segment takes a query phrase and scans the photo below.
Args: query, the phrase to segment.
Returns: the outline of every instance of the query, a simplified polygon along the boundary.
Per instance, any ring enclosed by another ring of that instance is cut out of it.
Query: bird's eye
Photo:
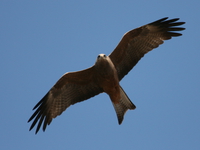
[[[98,55],[97,57],[99,60],[100,56],[100,55]]]
[[[106,57],[105,53],[103,56]]]

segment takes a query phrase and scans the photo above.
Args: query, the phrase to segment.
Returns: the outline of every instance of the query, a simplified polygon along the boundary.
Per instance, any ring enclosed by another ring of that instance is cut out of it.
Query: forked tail
[[[133,104],[124,91],[120,85],[120,92],[121,98],[119,103],[113,103],[113,105],[115,109],[118,119],[118,123],[121,124],[123,120],[125,114],[128,109],[132,110],[136,108],[137,107]]]

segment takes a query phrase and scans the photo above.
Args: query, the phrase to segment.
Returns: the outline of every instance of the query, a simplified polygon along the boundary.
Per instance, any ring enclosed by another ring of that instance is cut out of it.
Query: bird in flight
[[[136,107],[131,101],[122,88],[119,83],[122,79],[137,63],[145,54],[157,47],[165,41],[163,40],[168,40],[173,37],[177,37],[183,35],[175,31],[183,31],[186,28],[178,27],[186,22],[176,22],[180,19],[178,18],[168,20],[168,17],[156,21],[132,30],[124,34],[121,40],[117,46],[111,54],[107,56],[104,54],[99,54],[94,65],[91,67],[81,71],[65,73],[55,84],[41,100],[37,103],[33,109],[35,111],[28,121],[29,123],[32,119],[33,121],[30,129],[31,131],[37,122],[37,127],[35,133],[37,134],[42,124],[44,132],[46,128],[51,123],[53,118],[55,118],[68,108],[69,106],[88,99],[94,96],[104,92],[108,94],[111,100],[117,115],[118,123],[121,124],[123,120],[125,114],[128,109],[132,110],[136,108]]]

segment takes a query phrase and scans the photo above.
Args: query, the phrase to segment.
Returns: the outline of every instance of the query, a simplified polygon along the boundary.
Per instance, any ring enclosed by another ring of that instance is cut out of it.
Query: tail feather
[[[137,107],[133,104],[124,91],[120,85],[120,92],[121,98],[119,103],[113,103],[113,105],[115,109],[118,119],[118,123],[121,124],[123,120],[125,114],[128,109],[132,110],[136,108]]]

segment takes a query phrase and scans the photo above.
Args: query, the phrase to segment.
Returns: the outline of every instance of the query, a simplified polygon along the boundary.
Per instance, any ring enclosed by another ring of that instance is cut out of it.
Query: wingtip
[[[149,23],[149,25],[152,25],[153,24],[155,25],[155,24],[165,23],[165,24],[168,23],[171,24],[172,22],[175,25],[175,24],[178,24],[176,26],[182,25],[185,24],[186,22],[176,22],[177,21],[180,20],[180,18],[173,18],[173,19],[169,19],[169,17],[165,17],[150,23]],[[167,20],[168,18],[169,20]],[[176,22],[176,23],[175,23]]]

